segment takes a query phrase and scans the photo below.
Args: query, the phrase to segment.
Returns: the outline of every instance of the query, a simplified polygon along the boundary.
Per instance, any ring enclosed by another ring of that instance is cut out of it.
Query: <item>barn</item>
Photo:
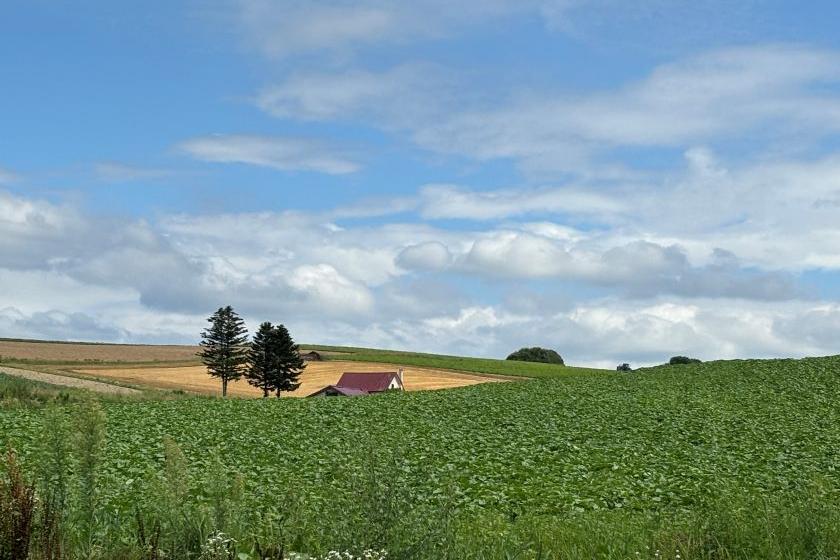
[[[316,351],[311,351],[300,355],[304,361],[322,361],[322,357],[320,353]]]
[[[403,376],[403,370],[399,368],[398,372],[344,372],[336,384],[325,387],[308,396],[312,397],[327,396],[361,396],[395,390],[404,391]]]

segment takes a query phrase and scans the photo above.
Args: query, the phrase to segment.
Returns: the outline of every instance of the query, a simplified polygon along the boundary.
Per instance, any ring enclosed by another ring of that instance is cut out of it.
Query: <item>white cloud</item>
[[[5,228],[21,228],[17,231],[30,232],[38,228],[53,228],[71,221],[75,221],[75,216],[67,216],[72,213],[43,201],[37,201],[26,198],[15,196],[7,192],[0,191],[0,223]]]
[[[672,355],[691,355],[705,360],[750,357],[796,357],[837,353],[834,340],[824,336],[814,339],[814,330],[806,327],[816,312],[836,334],[840,311],[837,305],[795,301],[783,305],[741,301],[736,306],[716,300],[703,299],[638,302],[605,299],[579,304],[566,311],[548,314],[532,314],[512,313],[496,306],[464,308],[423,321],[414,338],[419,341],[426,339],[449,341],[443,350],[457,353],[457,349],[468,348],[479,354],[500,357],[521,346],[540,345],[557,349],[568,363],[612,368],[626,360],[637,366],[665,363]]]
[[[795,133],[813,136],[840,130],[840,99],[820,86],[840,82],[840,55],[834,52],[787,45],[770,45],[720,50],[659,67],[642,81],[612,92],[590,93],[584,96],[533,93],[498,109],[463,112],[441,122],[415,130],[415,139],[423,146],[442,152],[468,155],[478,159],[515,158],[539,168],[564,168],[594,152],[620,146],[671,147],[745,135],[761,127],[766,138],[769,126],[778,134]]]
[[[592,214],[614,214],[625,209],[620,199],[595,192],[591,189],[571,187],[530,189],[503,189],[487,191],[468,190],[454,185],[429,185],[422,188],[420,193],[421,205],[421,213],[425,218],[434,219],[456,218],[478,220],[486,220],[520,216],[537,213],[544,214],[569,214],[577,216]]]
[[[0,320],[2,334],[66,338],[95,337],[132,341],[193,340],[203,326],[202,318],[220,304],[232,303],[253,325],[264,319],[286,322],[299,338],[314,342],[363,344],[410,349],[501,356],[523,344],[555,346],[574,363],[653,362],[681,352],[706,357],[827,353],[840,313],[835,303],[802,299],[790,275],[746,267],[738,257],[723,250],[711,251],[702,263],[679,245],[652,242],[617,231],[576,229],[548,221],[487,226],[474,230],[444,230],[426,224],[336,225],[323,219],[331,214],[275,213],[164,217],[160,223],[97,221],[70,207],[5,194],[0,209],[0,239],[0,308],[8,310]],[[508,295],[487,302],[481,286],[504,287]],[[575,285],[608,297],[581,296]],[[740,173],[724,168],[726,176],[737,182]],[[549,303],[539,299],[551,287]]]
[[[404,129],[420,147],[444,154],[469,157],[481,161],[512,158],[530,172],[543,174],[569,170],[586,177],[631,178],[631,171],[605,156],[620,148],[686,148],[725,140],[748,139],[756,151],[792,139],[805,144],[840,131],[840,97],[831,88],[840,82],[840,52],[787,44],[770,44],[716,50],[655,67],[646,77],[619,87],[580,94],[519,85],[514,93],[480,87],[438,67],[410,63],[377,73],[359,70],[332,73],[297,73],[281,84],[263,90],[256,101],[266,111],[280,117],[322,120],[350,119],[389,130]]]
[[[459,258],[459,266],[468,271],[481,275],[491,275],[518,278],[543,278],[563,276],[576,276],[586,267],[586,263],[576,262],[573,256],[562,246],[548,239],[513,231],[490,233],[476,240],[466,254]]]
[[[46,201],[16,196],[0,190],[0,258],[0,262],[3,266],[19,268],[43,268],[65,257],[66,253],[61,247],[73,246],[82,251],[89,241],[90,230],[81,215],[71,207],[55,205]]]
[[[370,311],[373,305],[373,298],[367,289],[363,286],[352,282],[338,272],[333,266],[326,264],[308,265],[301,266],[292,271],[288,284],[304,296],[304,302],[314,313],[319,313],[324,309],[329,309],[331,314],[364,314]]]
[[[430,64],[413,63],[401,65],[382,72],[355,70],[336,73],[296,73],[280,84],[265,88],[257,94],[256,105],[269,114],[277,117],[307,120],[356,119],[389,127],[408,127],[415,126],[439,113],[442,108],[462,104],[474,95],[456,86],[456,81],[446,70]]]
[[[361,169],[358,164],[315,140],[295,138],[234,135],[214,135],[191,139],[181,143],[178,148],[194,157],[203,161],[223,163],[236,163],[260,166],[286,171],[313,171],[336,175],[352,173]]]

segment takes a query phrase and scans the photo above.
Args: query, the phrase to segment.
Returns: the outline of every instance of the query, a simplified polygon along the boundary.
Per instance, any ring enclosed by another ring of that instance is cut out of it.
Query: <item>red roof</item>
[[[400,386],[402,386],[397,372],[345,372],[336,385],[336,387],[354,389],[368,392],[369,393],[386,391],[395,378]]]

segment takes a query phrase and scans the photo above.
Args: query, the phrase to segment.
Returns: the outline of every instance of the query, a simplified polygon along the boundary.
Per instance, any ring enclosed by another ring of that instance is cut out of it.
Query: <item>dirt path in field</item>
[[[66,376],[13,368],[0,367],[0,373],[7,375],[50,384],[74,388],[85,389],[100,393],[109,394],[132,395],[141,393],[138,390],[95,381]]]

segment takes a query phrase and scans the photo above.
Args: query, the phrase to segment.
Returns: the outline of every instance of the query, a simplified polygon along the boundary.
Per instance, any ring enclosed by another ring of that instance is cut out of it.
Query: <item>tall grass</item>
[[[6,471],[4,477],[0,478],[0,560],[17,560],[26,558],[29,551],[32,537],[35,513],[35,491],[33,486],[26,481],[17,460],[15,453],[10,448],[6,454],[5,461]]]
[[[15,408],[23,406],[41,406],[52,403],[65,403],[77,400],[81,392],[72,390],[59,388],[55,386],[6,375],[0,374],[0,409],[7,408]]]
[[[105,415],[97,401],[90,401],[83,404],[78,410],[75,429],[76,472],[78,495],[76,502],[78,506],[78,535],[82,549],[90,551],[96,547],[96,518],[99,502],[99,473],[105,441]]]

